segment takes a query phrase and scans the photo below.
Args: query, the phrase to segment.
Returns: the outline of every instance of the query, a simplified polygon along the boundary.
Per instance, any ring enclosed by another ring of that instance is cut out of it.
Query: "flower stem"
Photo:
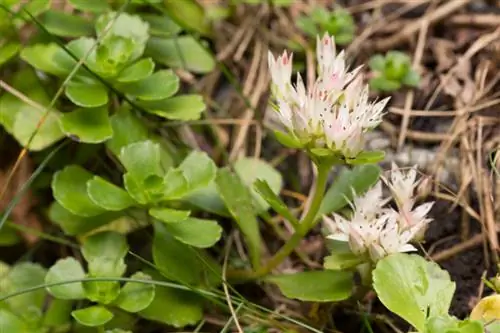
[[[293,235],[267,263],[252,274],[251,275],[252,278],[258,278],[268,274],[270,272],[282,262],[291,253],[304,237],[315,225],[317,215],[323,199],[327,183],[328,175],[331,168],[331,163],[323,163],[318,165],[318,173],[315,191],[314,192],[310,206],[305,216],[301,221]]]

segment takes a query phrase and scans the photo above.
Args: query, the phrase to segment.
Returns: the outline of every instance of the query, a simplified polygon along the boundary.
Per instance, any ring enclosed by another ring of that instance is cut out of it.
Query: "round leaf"
[[[88,298],[90,301],[102,304],[110,304],[117,299],[120,292],[120,283],[115,281],[86,281],[82,283],[86,298]]]
[[[63,114],[61,121],[61,127],[68,137],[69,136],[79,139],[79,141],[87,143],[100,143],[112,137],[113,132],[107,110],[104,106],[97,108],[80,108],[68,113]]]
[[[276,284],[284,295],[289,298],[293,298],[305,301],[323,302],[338,301],[346,299],[351,295],[353,284],[353,274],[349,272],[328,270],[323,271],[316,271],[302,272],[294,274],[278,275],[269,277],[265,280]]]
[[[198,41],[191,36],[182,36],[166,39],[167,38],[151,37],[147,44],[146,53],[158,62],[169,67],[176,68],[182,68],[197,73],[210,73],[215,67],[215,60],[212,54]]]
[[[139,99],[148,101],[153,100],[159,100],[167,98],[175,94],[179,88],[179,78],[170,70],[161,70],[141,80],[133,82],[118,85],[119,90],[125,93],[136,97]]]
[[[109,182],[98,176],[93,176],[95,177],[87,182],[87,191],[90,198],[95,204],[107,210],[114,211],[118,211],[123,210],[131,206],[135,203],[134,201],[126,191],[115,185]]]
[[[139,282],[127,282],[121,290],[119,295],[115,302],[115,305],[124,310],[130,312],[138,312],[146,308],[150,305],[153,300],[155,296],[155,286],[152,284],[143,283]],[[132,279],[143,280],[151,280],[150,276],[141,272],[138,272],[131,276]]]
[[[77,82],[71,81],[66,87],[65,92],[66,96],[75,104],[79,106],[89,108],[94,107],[98,107],[107,104],[108,100],[108,94],[106,89],[103,85],[99,84],[92,84],[81,82]]]
[[[122,148],[120,154],[120,160],[127,170],[132,176],[134,178],[141,181],[152,175],[159,176],[163,174],[163,170],[161,169],[160,158],[160,149],[159,145],[149,140],[130,144]]]
[[[159,220],[167,223],[171,223],[180,222],[186,220],[189,216],[191,212],[190,211],[171,209],[169,208],[160,207],[156,208],[152,208],[149,210],[149,214]]]
[[[89,273],[93,276],[100,277],[121,277],[125,271],[126,266],[123,260],[128,251],[128,245],[124,235],[115,232],[107,231],[89,236],[84,242],[82,248],[82,253],[85,259],[87,260]]]
[[[216,221],[193,218],[188,218],[180,222],[164,224],[169,233],[178,240],[186,244],[201,248],[208,248],[215,244],[221,238],[222,229]]]
[[[124,83],[142,80],[146,78],[152,74],[154,70],[155,66],[154,61],[150,58],[142,59],[121,71],[117,79],[118,82]]]
[[[147,111],[164,118],[175,120],[194,120],[199,119],[201,114],[206,108],[206,106],[201,95],[182,95],[162,100],[154,101],[144,101],[139,103]]]
[[[5,309],[0,309],[0,332],[5,332],[26,333],[31,332],[31,329],[17,316]]]
[[[45,283],[50,284],[72,280],[85,279],[85,273],[80,263],[74,257],[67,257],[67,258],[58,260],[49,270],[45,278]],[[47,287],[47,290],[55,297],[59,299],[73,300],[84,299],[85,295],[81,282],[74,282],[76,283],[65,284]]]
[[[100,306],[92,306],[87,308],[76,310],[71,313],[72,317],[79,323],[85,326],[94,327],[101,326],[105,324],[110,321],[113,317],[113,313],[108,310],[104,307]]]
[[[66,69],[62,67],[53,59],[54,55],[60,48],[57,44],[53,43],[48,44],[37,44],[30,46],[26,47],[21,51],[20,56],[21,58],[35,68],[50,74],[61,76],[68,73]]]
[[[52,34],[57,36],[66,37],[76,37],[92,35],[93,33],[93,28],[91,23],[81,16],[64,13],[59,11],[50,10],[43,14],[41,22],[45,28]]]
[[[55,198],[62,206],[73,214],[85,217],[89,217],[98,215],[104,213],[104,209],[96,205],[89,197],[87,193],[87,187],[86,182],[93,178],[93,175],[79,166],[75,165],[71,165],[55,173],[52,183],[52,190]]]
[[[205,12],[203,8],[197,1],[193,0],[184,0],[182,6],[178,6],[178,4],[174,2],[168,1],[163,1],[163,7],[166,11],[169,17],[171,17],[185,29],[197,32],[203,35],[210,35],[212,31],[210,23],[205,16]]]
[[[21,48],[21,44],[17,42],[11,41],[6,41],[8,42],[3,42],[3,44],[0,49],[0,66],[8,61],[12,58],[19,52]]]

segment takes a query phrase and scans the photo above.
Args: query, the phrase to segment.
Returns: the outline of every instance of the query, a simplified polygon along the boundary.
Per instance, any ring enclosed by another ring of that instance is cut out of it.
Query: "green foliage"
[[[419,256],[399,253],[389,256],[379,261],[376,268],[373,272],[373,286],[377,293],[380,300],[388,309],[402,317],[421,333],[435,333],[439,332],[460,333],[469,333],[483,332],[483,327],[480,322],[467,320],[461,321],[449,315],[448,312],[455,289],[455,283],[451,281],[448,273],[440,268],[437,264],[430,262]]]
[[[313,271],[297,273],[293,274],[277,275],[269,277],[266,280],[277,285],[285,296],[289,298],[293,298],[305,301],[324,302],[346,300],[351,294],[353,286],[352,282],[353,278],[352,273],[340,271],[325,270],[323,271]]]
[[[370,86],[374,89],[384,91],[394,91],[399,89],[403,86],[414,87],[418,87],[420,80],[420,76],[412,67],[410,58],[405,54],[398,51],[390,51],[384,56],[378,54],[371,57],[369,64],[370,69],[374,72],[374,77],[370,79]]]
[[[310,14],[299,17],[296,22],[297,26],[305,33],[311,37],[316,38],[317,34],[321,36],[325,33],[334,36],[336,44],[345,45],[349,43],[354,39],[356,28],[354,20],[350,13],[346,10],[339,7],[332,11],[322,7],[317,7],[312,10]]]

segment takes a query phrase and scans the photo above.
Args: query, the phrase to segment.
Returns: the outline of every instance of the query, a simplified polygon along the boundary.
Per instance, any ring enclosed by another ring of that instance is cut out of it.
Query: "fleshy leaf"
[[[179,90],[179,78],[170,70],[161,70],[141,80],[120,84],[118,87],[119,90],[125,93],[136,97],[141,100],[152,101],[161,100],[172,96]]]
[[[189,217],[191,212],[190,211],[171,209],[172,208],[157,207],[149,209],[149,214],[159,220],[168,223],[172,223],[185,221]]]
[[[155,264],[162,275],[171,280],[191,285],[213,285],[218,283],[220,279],[221,268],[211,257],[201,250],[194,248],[175,239],[166,228],[166,224],[162,223],[155,223],[155,235],[153,243],[153,259]],[[158,288],[158,291],[165,288]]]
[[[72,317],[79,323],[85,326],[94,327],[101,326],[105,324],[110,321],[113,317],[113,313],[108,310],[102,306],[92,306],[87,308],[76,310],[71,313]]]
[[[346,159],[346,163],[353,165],[370,164],[374,164],[379,162],[383,160],[385,156],[385,152],[377,150],[378,151],[365,151],[361,152],[353,159]]]
[[[55,54],[60,48],[57,44],[53,43],[48,44],[37,44],[30,46],[25,47],[21,52],[20,55],[21,58],[35,68],[47,73],[59,76],[61,76],[68,73],[66,69],[62,67],[53,59]]]
[[[109,10],[110,8],[107,2],[99,0],[69,0],[69,3],[75,8],[84,11],[88,11],[96,13],[104,12]]]
[[[205,153],[200,151],[193,151],[186,157],[180,165],[179,168],[183,173],[188,182],[189,186],[189,190],[192,191],[205,187],[211,182],[215,179],[216,171],[216,166],[212,159]]]
[[[68,257],[59,260],[50,268],[45,278],[45,283],[49,284],[73,280],[84,279],[85,277],[85,273],[80,263],[74,257]],[[55,297],[59,299],[72,300],[85,299],[85,294],[81,282],[74,282],[76,283],[71,283],[47,287],[47,290]]]
[[[254,186],[257,191],[264,200],[279,214],[289,221],[294,225],[297,226],[299,222],[295,216],[291,213],[287,206],[271,188],[266,180],[259,179],[255,181]]]
[[[94,176],[84,169],[77,165],[71,165],[55,173],[52,182],[52,189],[54,197],[62,206],[73,214],[85,217],[89,217],[99,215],[106,211],[101,207],[96,205],[90,198],[87,193],[87,188],[86,183]]]
[[[174,223],[166,223],[165,226],[169,233],[178,240],[184,243],[195,247],[206,248],[213,246],[221,237],[222,229],[216,221],[194,218],[190,218]]]
[[[280,131],[274,131],[274,134],[276,138],[280,143],[289,148],[294,148],[299,149],[303,147],[304,146],[299,140],[295,138],[291,135]]]
[[[199,42],[191,36],[187,35],[172,38],[168,38],[151,37],[147,44],[146,53],[157,61],[157,62],[172,68],[182,68],[197,73],[210,73],[215,67],[215,60],[212,54]]]
[[[217,174],[216,182],[218,190],[222,198],[242,232],[247,246],[249,250],[251,261],[254,268],[260,266],[261,246],[261,237],[258,223],[252,203],[253,198],[249,190],[238,176],[233,173],[229,169],[225,168],[219,170]]]
[[[120,108],[111,118],[111,124],[113,131],[113,137],[109,139],[106,143],[107,148],[111,150],[116,156],[119,156],[121,149],[130,144],[142,141],[146,141],[149,137],[148,130],[144,124],[131,110],[124,108]]]
[[[324,268],[332,270],[342,270],[349,269],[355,267],[363,262],[363,258],[353,253],[349,252],[340,252],[334,253],[332,255],[325,257],[324,262]]]
[[[76,37],[92,35],[93,33],[93,28],[91,23],[81,16],[77,15],[68,14],[60,11],[49,10],[43,14],[41,20],[41,24],[52,34],[57,36],[66,37]]]
[[[155,66],[154,61],[150,58],[145,58],[140,60],[121,71],[118,77],[117,76],[117,81],[123,83],[132,82],[142,80],[148,77],[153,73]]]
[[[198,32],[202,35],[211,35],[212,31],[210,23],[205,16],[205,12],[203,8],[199,3],[194,0],[185,0],[182,7],[173,2],[164,2],[163,5],[168,16],[172,18],[177,23],[187,30]]]
[[[120,160],[130,174],[136,179],[141,181],[152,175],[160,176],[163,172],[160,163],[160,149],[159,145],[149,140],[133,143],[121,149]]]
[[[266,281],[276,284],[284,295],[289,298],[293,298],[305,301],[324,302],[338,301],[346,299],[351,295],[353,284],[353,274],[349,272],[327,270],[322,271],[315,271],[303,272],[292,274],[277,275],[266,278]]]
[[[82,142],[89,143],[99,143],[105,141],[113,136],[113,132],[108,114],[107,107],[100,107],[98,108],[81,108],[65,114],[61,117],[61,127],[68,137],[70,136]]]
[[[152,284],[143,283],[139,282],[127,282],[122,288],[118,297],[115,301],[114,304],[125,311],[134,313],[143,310],[149,306],[153,300],[155,296],[155,286]],[[150,276],[141,272],[137,272],[130,277],[131,279],[144,280],[151,280]]]
[[[175,120],[195,120],[199,119],[201,114],[206,108],[205,103],[200,95],[182,95],[162,100],[154,101],[144,101],[137,103],[147,111],[163,118]]]
[[[373,286],[380,300],[387,308],[407,321],[419,331],[424,332],[427,316],[434,316],[447,315],[455,289],[455,283],[451,281],[447,272],[441,269],[434,263],[428,262],[420,256],[397,253],[389,256],[379,261],[373,273]]]
[[[108,94],[106,88],[101,84],[93,84],[82,82],[70,81],[65,90],[66,95],[72,102],[78,106],[88,108],[92,108],[102,106],[108,103]]]
[[[98,277],[121,277],[125,271],[126,267],[124,262],[124,258],[128,251],[128,245],[124,236],[118,233],[109,231],[105,231],[89,236],[84,242],[82,248],[82,253],[88,264],[88,270],[91,276]]]
[[[95,204],[107,210],[114,211],[118,211],[123,210],[135,204],[134,200],[130,196],[126,191],[119,187],[109,182],[98,176],[94,176],[92,179],[87,182],[87,191],[90,198]]]

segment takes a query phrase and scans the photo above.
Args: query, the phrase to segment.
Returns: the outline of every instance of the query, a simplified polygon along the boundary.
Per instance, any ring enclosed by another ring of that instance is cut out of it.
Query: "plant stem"
[[[316,185],[312,200],[307,213],[300,223],[297,229],[293,235],[267,263],[252,274],[251,275],[252,278],[258,278],[268,274],[270,272],[282,262],[291,253],[304,237],[315,225],[316,217],[322,202],[326,187],[329,172],[332,165],[329,163],[323,163],[318,165],[318,173]]]

